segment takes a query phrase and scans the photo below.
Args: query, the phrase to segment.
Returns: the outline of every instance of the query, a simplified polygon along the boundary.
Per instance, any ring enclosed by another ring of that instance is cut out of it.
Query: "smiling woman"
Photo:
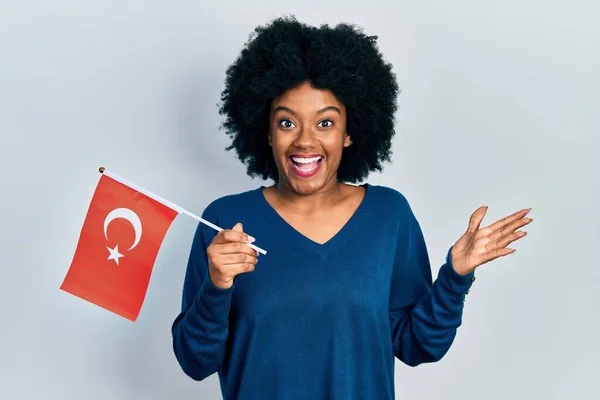
[[[507,246],[526,234],[515,231],[531,221],[524,209],[489,226],[479,228],[487,208],[481,207],[472,215],[466,231],[450,249],[434,283],[422,230],[406,198],[396,189],[361,182],[389,160],[397,87],[392,70],[377,50],[375,38],[350,25],[311,27],[288,17],[257,28],[237,60],[228,69],[220,112],[225,116],[224,127],[233,141],[231,147],[246,166],[249,175],[274,180],[273,185],[215,199],[205,210],[202,217],[230,228],[217,233],[199,224],[192,245],[183,289],[182,308],[172,327],[174,353],[185,374],[198,381],[218,372],[224,399],[329,399],[394,400],[394,358],[412,366],[439,360],[448,352],[461,323],[464,298],[473,282],[475,267],[513,252]],[[245,232],[256,234],[269,253],[260,257],[248,244],[256,240]]]
[[[281,186],[298,193],[307,194],[336,182],[338,169],[344,148],[350,146],[350,137],[346,131],[346,112],[344,106],[331,91],[315,89],[310,82],[305,82],[298,86],[287,91],[273,101],[270,125],[269,144],[273,149],[274,160],[279,172],[278,180]]]

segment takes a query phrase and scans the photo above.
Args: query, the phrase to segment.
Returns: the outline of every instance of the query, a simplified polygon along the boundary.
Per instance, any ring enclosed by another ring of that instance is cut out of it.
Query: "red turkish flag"
[[[178,211],[103,173],[98,183],[86,216],[72,262],[60,289],[72,294],[133,321],[137,319],[145,297],[155,260],[165,235],[174,219],[178,215]]]

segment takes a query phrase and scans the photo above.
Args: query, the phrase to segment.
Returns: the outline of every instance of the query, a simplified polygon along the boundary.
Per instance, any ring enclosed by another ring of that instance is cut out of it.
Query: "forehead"
[[[343,109],[343,105],[334,93],[326,89],[318,89],[314,87],[309,83],[302,83],[302,84],[294,88],[289,89],[273,101],[271,109],[279,106],[283,106],[294,110],[310,112],[311,111],[316,111],[329,106],[334,106],[340,109]]]

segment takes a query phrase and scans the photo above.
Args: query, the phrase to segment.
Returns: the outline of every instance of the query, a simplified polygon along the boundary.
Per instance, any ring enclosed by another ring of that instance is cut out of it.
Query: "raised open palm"
[[[527,232],[516,230],[532,222],[533,218],[525,218],[532,208],[522,210],[503,218],[488,226],[480,228],[481,223],[487,211],[487,206],[481,206],[471,216],[467,230],[460,238],[453,247],[451,253],[452,263],[456,272],[462,275],[467,275],[473,271],[479,266],[497,258],[511,254],[516,250],[506,247],[511,243],[525,236]]]

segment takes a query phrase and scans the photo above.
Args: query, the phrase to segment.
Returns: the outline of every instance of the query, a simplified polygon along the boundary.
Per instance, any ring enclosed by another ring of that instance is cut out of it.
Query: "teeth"
[[[307,164],[316,162],[320,160],[321,158],[321,156],[316,156],[318,157],[306,158],[292,157],[292,160],[297,163],[302,164]]]

